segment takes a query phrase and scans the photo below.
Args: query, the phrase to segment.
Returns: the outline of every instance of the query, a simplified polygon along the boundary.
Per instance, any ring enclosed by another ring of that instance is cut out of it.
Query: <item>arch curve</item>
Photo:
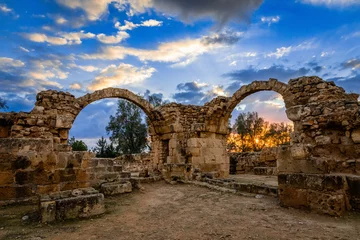
[[[83,96],[76,99],[75,98],[75,103],[77,106],[79,110],[76,115],[80,113],[80,111],[88,105],[98,100],[109,98],[119,98],[127,100],[133,103],[142,109],[149,118],[152,121],[156,120],[156,116],[154,107],[146,100],[143,98],[126,89],[116,88],[106,88],[104,89],[95,91],[95,92],[87,94]]]
[[[231,96],[228,102],[226,111],[224,115],[229,118],[234,109],[243,99],[252,94],[257,92],[264,91],[274,91],[280,94],[283,98],[286,106],[288,105],[289,91],[288,85],[284,83],[280,82],[276,79],[271,78],[267,81],[254,81],[247,85],[244,85]]]

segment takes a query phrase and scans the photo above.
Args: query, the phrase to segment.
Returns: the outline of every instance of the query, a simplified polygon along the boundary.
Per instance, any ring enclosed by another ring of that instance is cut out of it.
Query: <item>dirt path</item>
[[[191,185],[169,185],[162,182],[150,185],[144,185],[145,191],[137,191],[130,194],[107,198],[107,214],[92,219],[71,221],[49,225],[22,223],[21,218],[24,211],[28,211],[30,207],[9,207],[0,209],[0,239],[28,239],[32,240],[49,239],[57,240],[88,239],[126,239],[130,240],[143,239],[155,240],[176,239],[182,240],[189,239],[360,239],[360,214],[353,213],[341,218],[335,218],[308,213],[292,209],[286,209],[278,206],[277,199],[269,197],[257,198],[240,196],[232,194],[226,194]]]

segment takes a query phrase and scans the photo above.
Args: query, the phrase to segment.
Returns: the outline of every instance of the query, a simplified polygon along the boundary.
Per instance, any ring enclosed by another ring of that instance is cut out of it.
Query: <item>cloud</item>
[[[274,52],[267,54],[268,57],[272,57],[281,58],[281,57],[286,56],[291,52],[292,48],[292,46],[288,46],[290,47],[284,47],[278,48],[277,47],[276,52]]]
[[[118,43],[127,38],[130,36],[129,34],[123,31],[119,31],[115,36],[107,36],[104,34],[100,34],[96,35],[97,39],[101,42],[107,44],[113,44]]]
[[[83,87],[78,83],[74,83],[69,86],[71,89],[78,90],[79,90]]]
[[[29,40],[35,42],[46,42],[55,45],[63,45],[67,44],[67,40],[63,38],[59,37],[49,37],[44,34],[37,33],[33,33],[31,34],[25,34],[25,37]]]
[[[316,5],[325,5],[329,7],[337,7],[341,6],[346,7],[354,5],[360,5],[360,2],[357,0],[301,0],[302,3]]]
[[[176,88],[178,92],[173,94],[172,97],[175,101],[182,103],[187,104],[201,105],[211,100],[215,97],[220,96],[226,96],[227,94],[224,89],[223,86],[219,85],[211,86],[209,84],[205,83],[201,83],[196,81],[192,81],[192,82],[181,83],[177,85],[177,88]]]
[[[261,18],[261,22],[266,23],[270,26],[270,25],[274,23],[278,23],[280,21],[280,17],[278,16],[272,16],[268,17],[263,17]]]
[[[19,46],[19,49],[25,52],[29,52],[31,51],[21,46]]]
[[[0,11],[4,13],[9,13],[13,11],[10,7],[9,9],[5,4],[0,4]]]
[[[354,69],[352,70],[359,69],[360,69],[360,57],[359,59],[355,58],[353,59],[351,59],[343,63],[342,64],[342,65],[344,69],[349,68]]]
[[[53,45],[67,45],[80,44],[82,43],[82,39],[90,39],[95,37],[96,35],[92,33],[88,32],[86,34],[83,30],[78,32],[71,32],[65,33],[67,32],[60,32],[56,34],[59,35],[55,37],[53,36],[48,36],[45,34],[40,33],[36,33],[24,34],[25,38],[26,38],[31,41],[35,42],[44,43],[49,43]]]
[[[120,22],[116,22],[115,25],[115,27],[121,31],[133,30],[134,29],[140,27],[158,27],[162,26],[163,22],[162,21],[158,21],[153,19],[149,19],[149,20],[144,21],[139,24],[134,24],[136,23],[130,22],[125,20],[124,23],[126,24],[122,25],[121,26]]]
[[[6,70],[6,68],[11,67],[9,68],[14,67],[21,67],[25,65],[25,63],[20,60],[15,60],[11,58],[4,57],[0,57],[0,68],[4,70],[5,72]]]
[[[291,52],[303,50],[314,48],[313,43],[310,41],[306,41],[296,46],[283,47],[277,48],[275,52],[272,52],[265,55],[268,57],[273,57],[280,58],[284,56],[288,56]]]
[[[202,42],[204,45],[221,44],[231,45],[236,43],[240,40],[240,36],[244,33],[243,32],[239,32],[225,31],[227,32],[213,34],[213,35],[203,37]]]
[[[88,20],[93,21],[98,20],[102,16],[107,13],[108,8],[108,4],[109,4],[113,1],[111,0],[56,0],[58,3],[71,9],[82,9],[86,14]]]
[[[60,25],[64,24],[68,22],[65,18],[61,16],[58,16],[54,18],[55,22]]]
[[[310,72],[310,69],[303,67],[296,69],[287,68],[282,65],[274,65],[269,68],[260,69],[256,69],[251,66],[247,69],[233,71],[222,75],[234,81],[226,88],[227,91],[232,93],[239,89],[242,85],[246,83],[250,83],[256,80],[266,80],[270,78],[275,78],[281,81],[287,82],[289,79],[298,77],[306,75]]]
[[[168,14],[179,17],[182,21],[187,23],[206,18],[211,19],[221,26],[231,20],[238,21],[248,21],[252,13],[262,4],[263,0],[214,0],[210,1],[206,0],[199,0],[195,1],[191,0],[153,0],[152,3],[154,8],[159,11]]]
[[[179,17],[183,21],[187,23],[201,19],[207,18],[217,22],[221,26],[231,20],[238,21],[248,21],[252,13],[262,4],[263,0],[214,0],[210,1],[206,0],[199,0],[195,1],[191,0],[57,0],[58,3],[71,9],[82,9],[85,13],[88,20],[95,21],[99,19],[108,13],[108,5],[112,3],[120,11],[127,10],[127,14],[131,16],[138,13],[143,13],[151,8],[158,12],[168,14]]]
[[[90,72],[99,71],[100,69],[100,68],[93,66],[89,65],[85,66],[77,65],[73,63],[68,65],[70,68],[77,68],[82,70],[83,71]]]
[[[117,66],[113,64],[102,70],[101,72],[95,79],[87,88],[92,91],[93,91],[109,87],[113,87],[121,85],[126,85],[143,82],[145,79],[150,78],[157,69],[150,67],[145,67],[138,68],[132,65],[122,63]]]
[[[81,58],[86,59],[118,60],[124,59],[127,56],[134,56],[142,61],[146,61],[167,62],[174,63],[172,67],[180,67],[185,66],[194,61],[199,56],[205,53],[228,46],[232,42],[211,36],[209,37],[205,37],[193,39],[186,39],[173,42],[161,43],[157,49],[143,49],[129,48],[121,46],[116,46],[102,47],[98,53],[86,54],[80,55]]]

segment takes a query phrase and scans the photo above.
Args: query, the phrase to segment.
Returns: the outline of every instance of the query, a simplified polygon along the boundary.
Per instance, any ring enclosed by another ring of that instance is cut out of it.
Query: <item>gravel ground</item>
[[[144,189],[135,191],[129,194],[106,198],[107,213],[91,219],[67,221],[51,224],[30,223],[21,219],[25,213],[31,211],[36,206],[16,206],[0,208],[0,239],[27,239],[31,240],[50,239],[54,240],[91,239],[126,239],[131,240],[142,239],[157,240],[177,239],[181,240],[188,239],[360,239],[360,213],[350,213],[341,218],[335,218],[293,209],[280,208],[277,198],[263,196],[251,197],[246,197],[228,193],[223,193],[192,185],[179,184],[174,186],[162,182],[144,185]]]

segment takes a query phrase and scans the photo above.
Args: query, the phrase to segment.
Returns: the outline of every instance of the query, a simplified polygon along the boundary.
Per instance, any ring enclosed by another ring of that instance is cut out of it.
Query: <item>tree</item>
[[[68,144],[72,146],[72,150],[75,151],[87,151],[88,149],[87,145],[81,140],[76,140],[74,136],[72,138],[68,140]]]
[[[118,155],[112,143],[109,145],[104,137],[100,137],[102,138],[98,140],[97,145],[93,150],[96,154],[96,157],[109,158],[113,158],[117,156]]]
[[[4,110],[8,109],[8,107],[6,101],[0,97],[0,109],[4,109]]]
[[[115,148],[117,153],[121,154],[140,153],[145,150],[146,146],[147,138],[147,128],[146,124],[142,122],[141,112],[140,108],[134,104],[125,100],[118,100],[118,107],[115,116],[110,115],[110,120],[106,129],[107,134],[109,134],[111,142],[116,146]]]
[[[249,112],[247,113],[240,113],[235,122],[232,128],[232,131],[227,140],[227,147],[228,151],[236,152],[259,151],[266,147],[272,147],[284,144],[290,144],[290,134],[293,129],[291,125],[283,123],[272,123],[270,124],[261,117],[258,116],[258,113],[254,112]]]

